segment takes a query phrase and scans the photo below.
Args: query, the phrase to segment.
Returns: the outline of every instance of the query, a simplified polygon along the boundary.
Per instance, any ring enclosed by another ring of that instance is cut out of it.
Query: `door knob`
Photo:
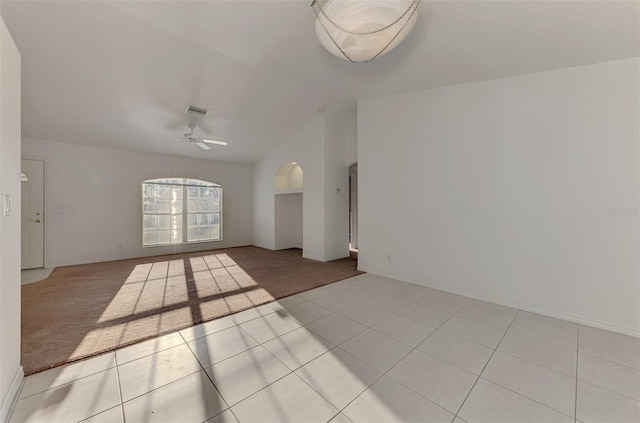
[[[31,221],[38,223],[40,223],[43,221],[39,218],[37,219],[32,219]]]

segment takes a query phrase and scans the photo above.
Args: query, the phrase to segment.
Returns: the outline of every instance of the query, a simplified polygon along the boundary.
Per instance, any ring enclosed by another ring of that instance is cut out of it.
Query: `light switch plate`
[[[5,195],[3,196],[4,200],[4,217],[11,216],[11,196],[9,195]]]

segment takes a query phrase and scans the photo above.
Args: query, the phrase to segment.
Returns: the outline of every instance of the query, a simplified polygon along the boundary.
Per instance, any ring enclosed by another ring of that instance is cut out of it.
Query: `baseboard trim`
[[[304,258],[310,259],[315,261],[326,262],[326,260],[325,259],[318,256],[311,255],[303,253],[302,256]]]
[[[403,281],[464,296],[501,305],[568,321],[618,333],[636,338],[640,338],[640,329],[623,325],[619,325],[585,316],[542,308],[532,305],[519,303],[503,299],[480,295],[476,293],[445,289],[439,286],[408,280],[399,275],[387,272],[383,272],[371,267],[358,265],[358,270],[377,275],[389,278]]]
[[[20,388],[24,379],[24,373],[23,368],[21,365],[13,379],[8,391],[3,400],[2,404],[0,408],[0,422],[4,423],[8,422],[12,409],[17,399]]]
[[[136,252],[131,254],[98,257],[90,259],[82,259],[70,261],[64,260],[57,262],[52,262],[45,259],[45,268],[50,268],[74,266],[79,265],[101,263],[116,261],[147,259],[153,259],[164,256],[168,256],[176,254],[188,254],[228,249],[239,248],[254,246],[258,248],[271,249],[250,244],[234,244],[221,246],[222,241],[211,241],[211,242],[180,244],[161,246],[142,247],[144,252],[149,251],[149,253]]]
[[[301,257],[322,262],[327,262],[341,259],[349,257],[349,255],[328,258],[326,257],[323,258],[316,256],[303,253]]]

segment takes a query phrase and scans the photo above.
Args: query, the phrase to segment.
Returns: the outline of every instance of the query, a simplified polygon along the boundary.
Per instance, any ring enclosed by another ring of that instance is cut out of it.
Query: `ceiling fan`
[[[229,144],[225,141],[204,139],[199,135],[193,132],[196,127],[194,123],[189,123],[188,126],[190,132],[184,134],[184,137],[179,137],[182,141],[168,145],[171,146],[179,145],[185,143],[192,143],[196,145],[200,148],[206,151],[211,150],[209,144],[216,145],[226,146]]]

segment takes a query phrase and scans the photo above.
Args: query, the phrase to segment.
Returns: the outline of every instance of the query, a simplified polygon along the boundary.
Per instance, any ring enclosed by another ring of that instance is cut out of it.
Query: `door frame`
[[[349,176],[349,247],[357,252],[358,249],[358,180],[357,161],[348,166]]]
[[[40,158],[26,157],[21,157],[21,160],[27,160],[38,161],[42,162],[43,174],[43,196],[42,194],[43,208],[42,213],[45,218],[42,223],[43,239],[42,246],[43,262],[43,266],[40,268],[47,268],[46,263],[46,250],[45,246],[46,242],[46,230],[45,230],[47,222],[46,214],[46,208],[47,200],[46,191],[47,172],[46,161]],[[22,269],[22,262],[21,264],[21,271]],[[32,269],[38,269],[37,267]]]

